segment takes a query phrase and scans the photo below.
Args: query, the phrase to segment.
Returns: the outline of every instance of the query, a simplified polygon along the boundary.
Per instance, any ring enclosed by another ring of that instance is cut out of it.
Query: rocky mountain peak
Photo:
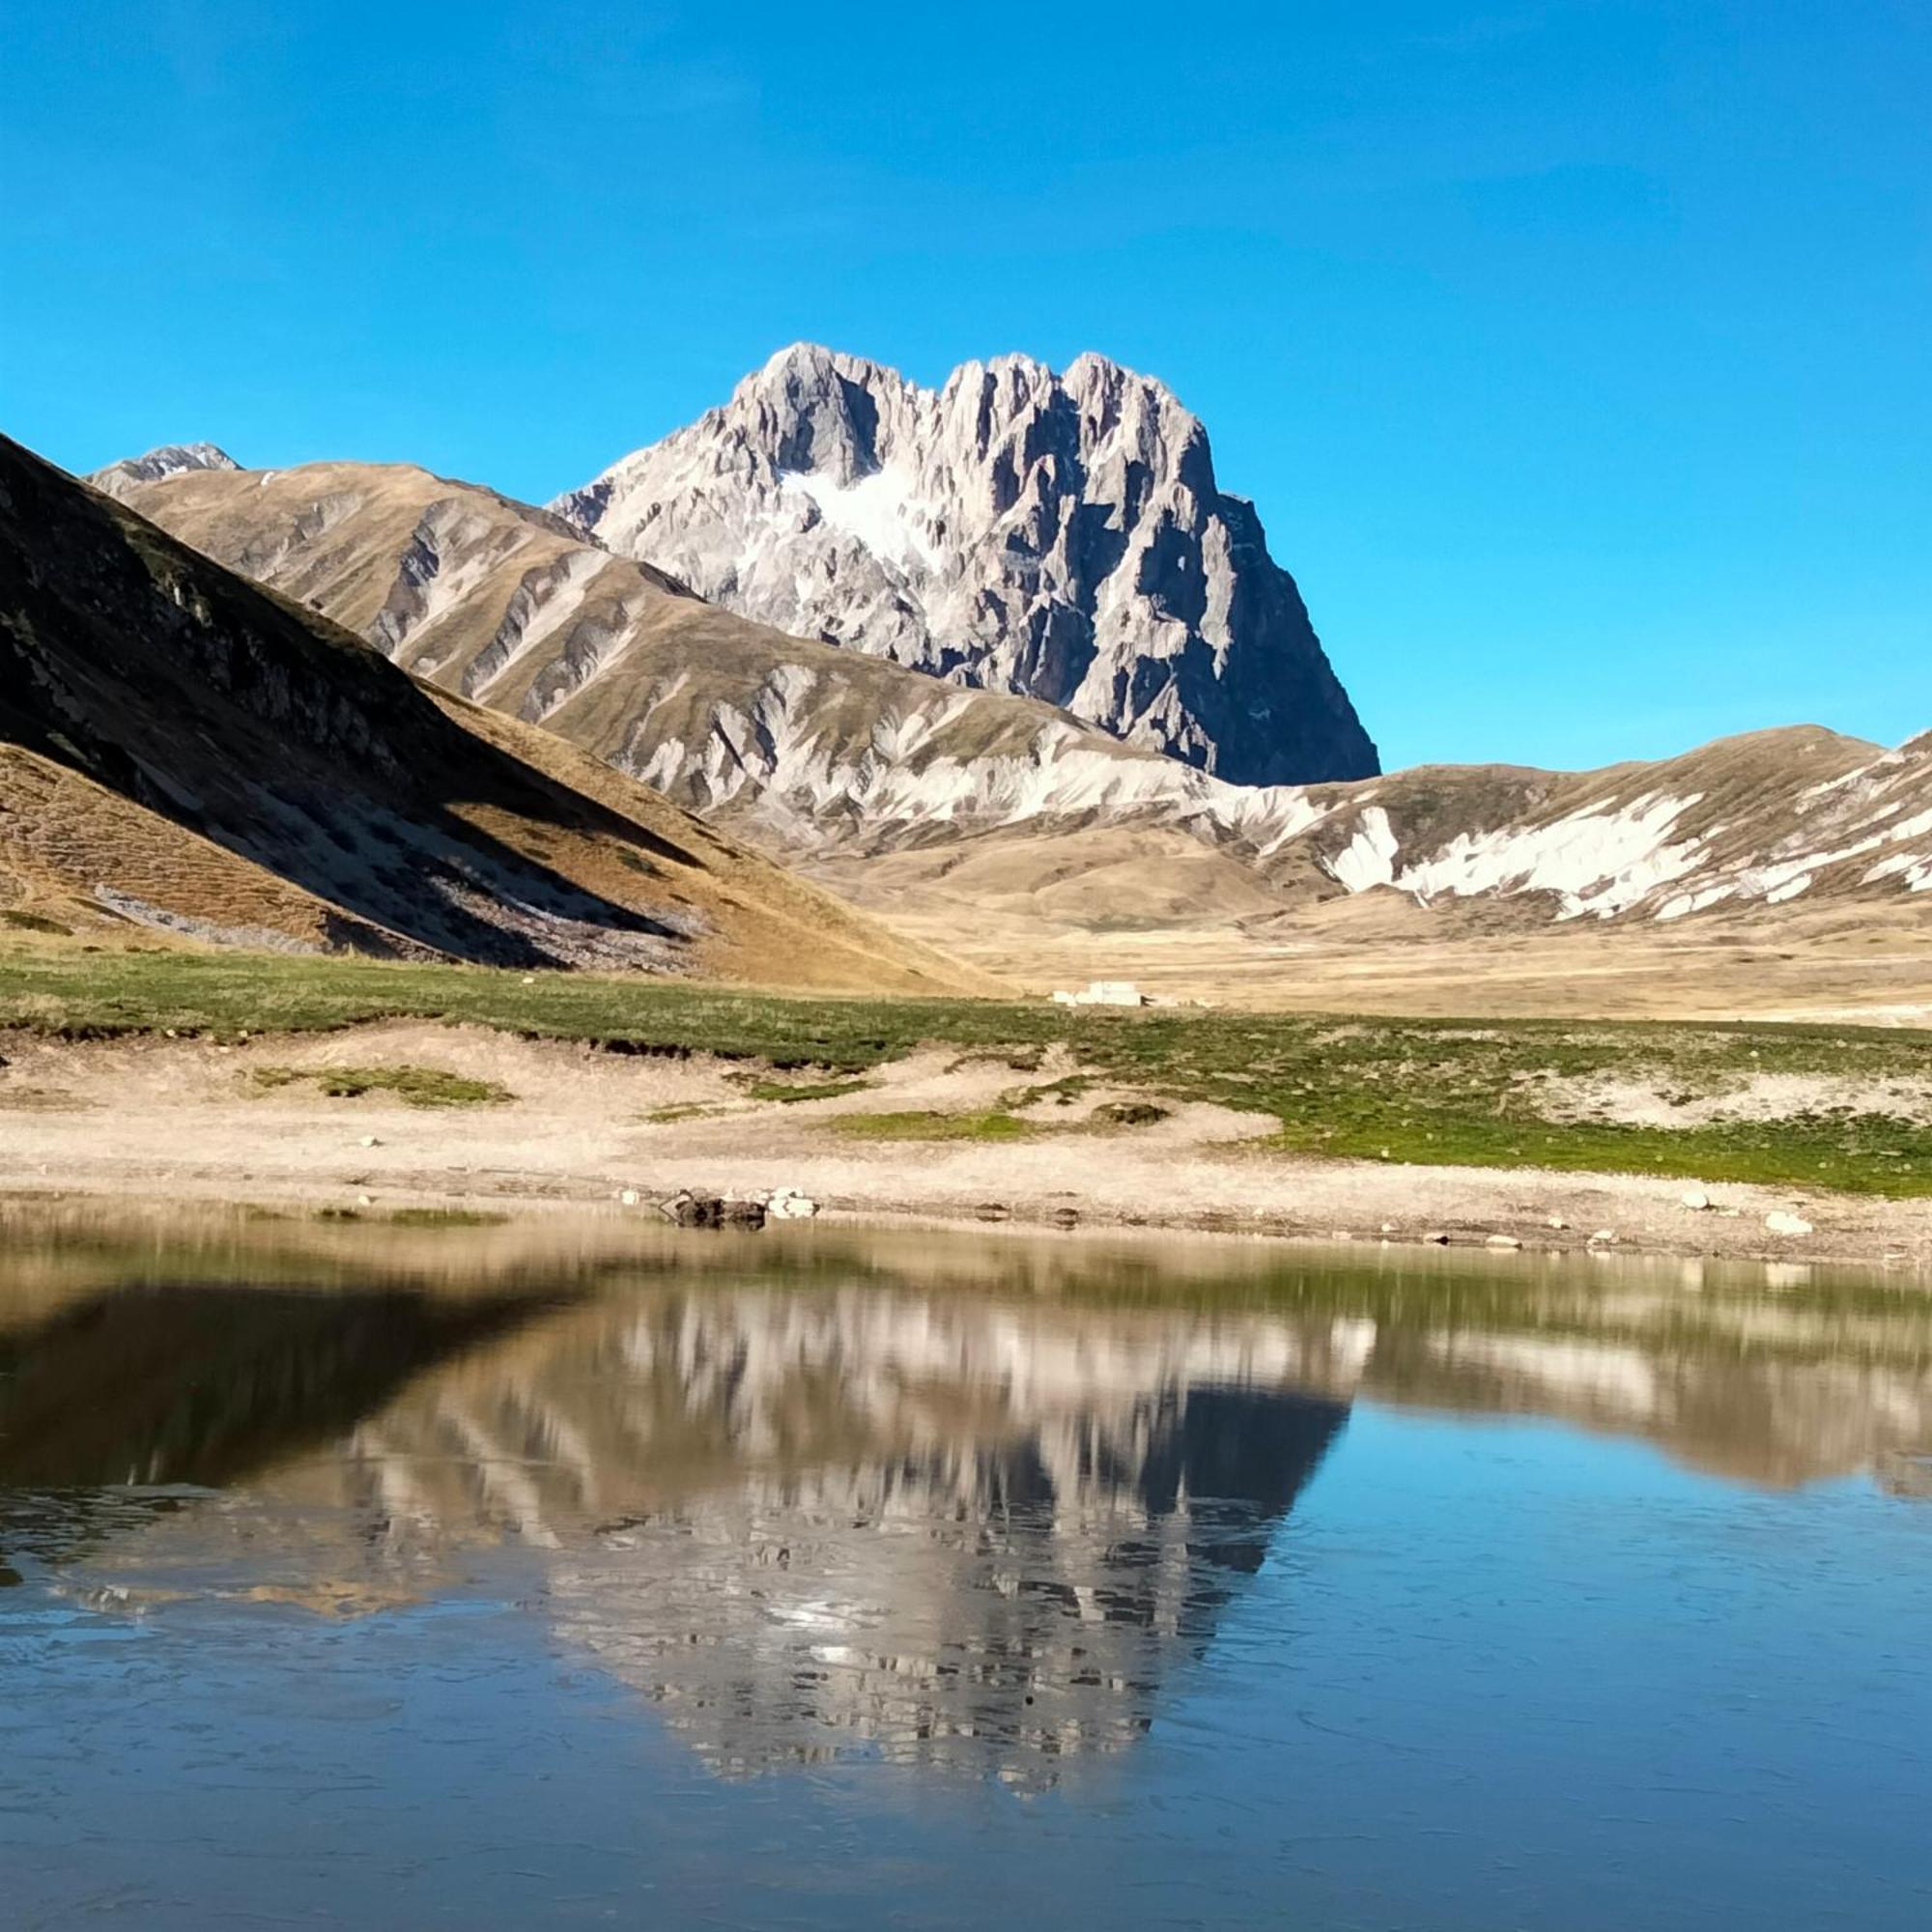
[[[156,482],[185,471],[239,470],[243,467],[213,442],[198,441],[189,443],[161,445],[134,458],[124,459],[91,474],[86,480],[104,493],[119,497],[131,485]]]
[[[964,684],[1041,697],[1118,735],[1240,782],[1287,782],[1366,776],[1378,769],[1375,750],[1327,663],[1292,578],[1272,562],[1253,505],[1219,492],[1206,428],[1163,384],[1094,354],[1080,355],[1063,373],[1019,354],[963,364],[933,390],[877,363],[804,342],[784,349],[741,382],[726,404],[619,464],[552,507],[603,545],[683,579],[701,596],[783,630],[870,653]]]
[[[754,446],[769,455],[774,470],[821,473],[843,485],[853,484],[880,468],[877,450],[880,398],[897,381],[893,372],[813,344],[798,343],[782,351],[740,384],[725,413],[743,419],[749,417],[758,432]]]

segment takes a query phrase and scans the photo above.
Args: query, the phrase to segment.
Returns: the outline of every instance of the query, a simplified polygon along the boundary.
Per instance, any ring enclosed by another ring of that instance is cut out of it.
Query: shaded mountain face
[[[870,987],[916,980],[928,959],[568,747],[487,712],[429,694],[349,632],[238,577],[15,445],[0,439],[0,903],[50,903],[196,938],[527,965],[697,970],[813,976],[813,961],[835,982]]]
[[[1811,727],[1748,734],[1665,760],[1574,774],[1497,766],[1425,768],[1340,784],[1238,786],[1029,698],[959,685],[876,657],[798,639],[698,600],[678,581],[611,554],[557,516],[417,469],[331,463],[280,471],[185,470],[128,488],[128,499],[188,543],[358,631],[418,676],[551,730],[714,821],[824,868],[849,894],[890,915],[909,893],[949,895],[961,920],[999,897],[1063,905],[1067,924],[1114,930],[1151,923],[1149,893],[1169,881],[1183,920],[1206,908],[1252,921],[1314,902],[1382,891],[1426,906],[1514,900],[1525,919],[1646,921],[1820,900],[1932,895],[1932,736],[1891,751]]]
[[[1022,355],[962,366],[932,391],[872,362],[800,344],[744,381],[724,407],[621,462],[552,507],[608,548],[665,569],[707,599],[780,629],[893,660],[974,687],[1039,697],[1111,732],[1235,782],[1267,784],[1364,778],[1378,770],[1376,752],[1327,662],[1293,579],[1271,560],[1254,506],[1218,490],[1206,430],[1161,384],[1087,355],[1061,375]]]

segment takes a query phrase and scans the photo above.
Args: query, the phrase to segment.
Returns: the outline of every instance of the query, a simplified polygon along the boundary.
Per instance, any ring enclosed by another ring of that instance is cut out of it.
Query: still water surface
[[[1906,1286],[1774,1271],[898,1233],[662,1236],[617,1223],[410,1230],[228,1220],[127,1228],[7,1221],[0,1267],[0,1921],[14,1927],[1123,1926],[1924,1928],[1932,1920],[1932,1304]]]

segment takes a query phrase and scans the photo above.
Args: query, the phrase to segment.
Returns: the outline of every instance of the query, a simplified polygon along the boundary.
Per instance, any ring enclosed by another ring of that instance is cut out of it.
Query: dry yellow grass
[[[856,904],[884,911],[906,933],[943,943],[1018,989],[1037,993],[1100,978],[1129,978],[1159,996],[1282,1010],[1454,1017],[1854,1018],[1932,1026],[1932,905],[1924,895],[1873,901],[1790,905],[1666,923],[1555,922],[1534,901],[1452,900],[1426,910],[1393,890],[1310,903],[1288,891],[1270,898],[1249,867],[1179,833],[1113,829],[1027,839],[999,835],[951,847],[814,862],[814,872]]]
[[[995,975],[959,962],[938,946],[909,936],[851,906],[826,889],[791,874],[551,732],[439,692],[435,701],[479,739],[499,746],[525,763],[687,854],[695,863],[680,875],[681,897],[708,923],[696,947],[696,965],[705,976],[742,983],[811,990],[999,994],[1006,990]],[[630,849],[615,840],[589,843],[572,864],[571,874],[586,887],[614,897],[638,891]],[[518,829],[500,810],[472,807],[468,815],[495,837],[515,838]]]
[[[1877,871],[1861,827],[1814,821],[1804,800],[1859,798],[1882,778],[1891,824],[1915,822],[1932,771],[1924,754],[1879,760],[1878,748],[1811,726],[1743,734],[1661,762],[1568,774],[1507,766],[1424,767],[1309,794],[1325,815],[1281,840],[1194,822],[1130,823],[1090,805],[975,834],[973,820],[870,822],[831,783],[808,806],[755,807],[759,781],[732,796],[734,742],[799,731],[838,759],[954,762],[1023,751],[1051,712],[998,694],[955,691],[860,653],[786,638],[696,600],[649,567],[605,554],[546,513],[412,467],[323,463],[282,472],[188,472],[132,488],[130,497],[207,552],[393,647],[398,664],[504,714],[530,716],[593,757],[635,772],[661,755],[664,782],[756,842],[823,848],[803,864],[840,897],[928,947],[1034,992],[1101,977],[1130,977],[1161,994],[1253,1006],[1402,1013],[1710,1016],[1819,1012],[1932,1019],[1932,894],[1909,895],[1896,871]],[[1427,914],[1392,892],[1344,898],[1335,864],[1376,811],[1411,860],[1511,830],[1548,830],[1581,814],[1613,819],[1659,796],[1682,802],[1669,837],[1700,853],[1687,884],[1810,852],[1816,861],[1799,903],[1708,910],[1660,925],[1653,901],[1613,922],[1553,920],[1557,896],[1438,901]],[[763,887],[733,912],[705,970],[842,986],[858,938],[824,910],[789,897],[790,921],[758,917],[784,895]],[[811,691],[777,726],[758,705],[781,681]],[[809,977],[785,963],[794,921],[819,933]],[[935,963],[893,951],[887,971],[930,975]],[[917,752],[895,751],[894,734],[917,712]],[[947,693],[941,713],[921,711],[921,689]],[[568,783],[590,791],[589,766],[570,765]],[[518,737],[517,756],[540,763],[535,739]],[[714,791],[707,758],[727,768]]]
[[[132,926],[94,895],[104,883],[153,905],[167,907],[231,931],[251,930],[319,947],[325,942],[330,907],[296,885],[101,786],[79,773],[14,745],[0,744],[0,916],[14,914],[13,924],[44,920],[66,930],[105,942],[191,943],[162,928]]]

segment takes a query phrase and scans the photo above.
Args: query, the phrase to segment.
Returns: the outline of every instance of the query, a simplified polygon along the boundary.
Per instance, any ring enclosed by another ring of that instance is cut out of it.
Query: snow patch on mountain
[[[1640,797],[1619,810],[1582,810],[1541,825],[1501,826],[1460,834],[1430,855],[1403,863],[1402,842],[1385,809],[1376,805],[1362,810],[1351,841],[1322,862],[1327,873],[1351,894],[1388,885],[1426,906],[1439,897],[1551,892],[1560,899],[1558,918],[1614,917],[1695,867],[1699,841],[1669,845],[1662,837],[1688,808],[1697,802],[1695,794],[1684,799]]]
[[[916,508],[908,479],[896,470],[883,468],[855,481],[841,484],[821,473],[790,472],[783,475],[783,484],[809,497],[828,526],[861,543],[873,556],[903,569],[915,564],[930,567],[934,560],[932,549],[918,531]]]
[[[1378,806],[1365,810],[1350,842],[1322,863],[1330,877],[1351,894],[1395,883],[1399,841],[1385,810]]]
[[[1462,835],[1428,861],[1405,868],[1395,882],[1425,905],[1437,896],[1547,892],[1559,895],[1559,918],[1614,917],[1695,867],[1700,842],[1666,843],[1665,835],[1698,795],[1681,799],[1644,796],[1614,811],[1581,810],[1544,825]]]
[[[1753,795],[1642,782],[1644,767],[1615,779],[1611,792],[1552,812],[1525,814],[1512,792],[1486,796],[1482,772],[1440,774],[1422,788],[1428,810],[1418,810],[1402,775],[1340,799],[1323,791],[1327,822],[1319,867],[1350,894],[1387,887],[1426,906],[1448,897],[1553,895],[1557,920],[1645,915],[1668,923],[1725,904],[1782,905],[1824,891],[1842,893],[1896,879],[1909,892],[1932,887],[1931,744],[1919,739],[1809,785],[1780,787],[1770,746]],[[1707,771],[1722,786],[1734,747],[1721,742],[1660,769]],[[1445,835],[1443,806],[1462,787],[1469,792],[1468,824]],[[1594,787],[1590,774],[1540,781],[1553,798]],[[1815,748],[1819,734],[1778,733],[1794,757]]]
[[[680,583],[590,543],[561,519],[404,467],[328,465],[269,475],[210,470],[133,485],[133,505],[206,553],[359,630],[413,672],[551,728],[697,810],[723,814],[791,854],[837,857],[1013,830],[1029,839],[1111,827],[1189,834],[1298,898],[1388,890],[1426,905],[1520,896],[1558,919],[1683,918],[1709,911],[1932,890],[1932,734],[1888,752],[1808,726],[1719,742],[1666,762],[1571,775],[1506,767],[1429,768],[1348,784],[1245,785],[1106,734],[1065,711],[974,686],[960,666],[937,676],[762,628],[698,602]],[[856,560],[888,609],[928,553],[952,543],[938,497],[861,460],[854,405],[785,443],[768,513],[791,528],[864,527],[870,543]],[[779,545],[765,561],[811,588],[808,554]]]

